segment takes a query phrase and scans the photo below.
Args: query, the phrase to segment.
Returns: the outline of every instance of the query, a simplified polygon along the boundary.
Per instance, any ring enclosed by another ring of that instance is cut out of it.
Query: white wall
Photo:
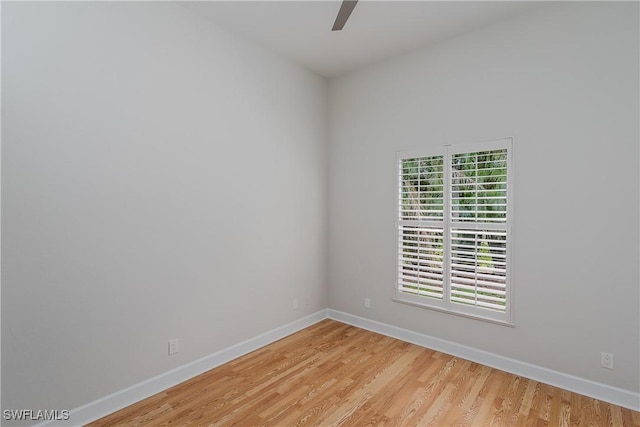
[[[331,308],[637,393],[639,389],[639,212],[638,3],[564,3],[537,10],[525,16],[418,51],[330,81],[329,234],[329,304]],[[514,263],[515,329],[392,302],[395,270],[395,151],[496,138],[514,136],[515,170]],[[615,354],[615,371],[600,368],[601,351]],[[362,307],[365,295],[373,300],[370,311]]]
[[[72,409],[326,307],[326,80],[219,29],[179,6],[166,3],[2,3],[2,405],[12,409]],[[171,358],[167,354],[167,340],[179,337],[182,351]],[[299,297],[300,309],[292,310],[292,297]]]

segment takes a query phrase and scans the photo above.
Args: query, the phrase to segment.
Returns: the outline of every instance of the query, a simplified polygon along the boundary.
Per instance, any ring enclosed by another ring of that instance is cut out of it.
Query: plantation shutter
[[[451,221],[502,223],[506,223],[507,201],[507,149],[455,154],[451,155]]]
[[[452,302],[476,306],[505,312],[506,298],[506,232],[502,231],[485,230],[451,229],[451,257],[450,268],[451,298]]]
[[[481,143],[445,147],[438,153],[398,153],[398,244],[396,300],[466,315],[509,323],[511,318],[509,273],[510,267],[510,173],[511,138]]]

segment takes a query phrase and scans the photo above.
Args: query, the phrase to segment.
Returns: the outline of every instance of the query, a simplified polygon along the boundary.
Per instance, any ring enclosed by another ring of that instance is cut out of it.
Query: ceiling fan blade
[[[337,16],[333,26],[332,31],[338,31],[342,30],[358,1],[359,0],[343,0]]]

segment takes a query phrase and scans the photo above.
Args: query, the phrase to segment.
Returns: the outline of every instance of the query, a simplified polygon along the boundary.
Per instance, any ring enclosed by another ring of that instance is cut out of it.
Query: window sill
[[[426,304],[422,304],[414,301],[409,301],[395,297],[391,299],[395,302],[408,305],[427,309],[445,313],[454,315],[473,319],[496,324],[503,326],[515,327],[515,323],[473,314],[447,309]]]

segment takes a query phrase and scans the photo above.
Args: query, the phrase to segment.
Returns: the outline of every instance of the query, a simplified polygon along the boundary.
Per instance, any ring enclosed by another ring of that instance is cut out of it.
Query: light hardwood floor
[[[399,425],[429,426],[640,426],[640,413],[461,359],[331,320],[324,320],[297,333],[219,367],[97,421],[89,426],[191,425],[196,426],[298,426],[302,425],[337,426]]]

